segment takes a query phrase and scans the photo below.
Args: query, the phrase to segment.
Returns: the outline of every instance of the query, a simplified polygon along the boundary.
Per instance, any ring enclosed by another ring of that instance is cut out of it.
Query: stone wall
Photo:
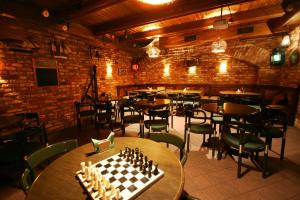
[[[16,44],[6,43],[1,43],[0,48],[0,114],[8,115],[28,111],[36,111],[45,116],[47,123],[47,129],[50,131],[73,125],[75,116],[74,109],[74,101],[79,101],[89,81],[91,68],[94,63],[97,67],[97,76],[99,92],[108,92],[116,95],[115,85],[129,84],[133,84],[133,74],[130,69],[131,59],[127,53],[123,52],[118,49],[106,46],[99,41],[95,43],[95,40],[86,39],[63,32],[51,30],[41,27],[33,29],[28,29],[28,33],[34,42],[40,46],[37,50],[22,52],[11,50],[9,49]],[[59,86],[48,86],[38,87],[36,83],[33,65],[34,61],[42,59],[47,60],[55,60],[57,64],[58,78]],[[64,45],[68,47],[69,51],[67,55],[55,58],[51,53],[51,47],[50,42],[54,40],[63,41]],[[90,50],[90,46],[95,46],[100,47],[101,57],[99,58],[91,57]],[[106,77],[106,62],[112,63],[112,77]],[[127,75],[118,75],[118,68],[125,69]]]

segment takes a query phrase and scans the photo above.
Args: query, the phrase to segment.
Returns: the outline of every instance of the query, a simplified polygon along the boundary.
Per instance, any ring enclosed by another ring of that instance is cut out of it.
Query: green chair
[[[205,111],[199,108],[186,108],[184,112],[185,116],[185,123],[184,140],[187,141],[187,151],[189,152],[190,137],[190,133],[201,134],[203,135],[203,142],[201,146],[203,146],[205,143],[205,137],[207,133],[209,135],[209,139],[215,132],[214,129],[211,124],[210,124],[206,122],[208,119],[206,115]],[[213,147],[214,149],[214,144]]]
[[[122,100],[118,102],[121,120],[122,137],[125,133],[125,126],[128,124],[140,123],[140,137],[144,137],[143,129],[142,127],[142,123],[144,118],[143,114],[143,110],[139,108],[135,105],[134,101],[129,99],[122,99]]]
[[[164,130],[166,131],[164,132],[168,132],[169,122],[168,123],[170,114],[169,106],[163,107],[165,108],[155,110],[151,109],[152,110],[148,110],[149,120],[145,120],[144,123],[145,127],[149,130],[149,134],[152,132],[160,132]]]
[[[185,150],[185,142],[183,139],[176,135],[167,133],[150,133],[150,139],[157,142],[161,142],[174,145],[175,146],[180,150],[180,160],[183,167],[187,160],[187,153]]]
[[[243,131],[242,130],[240,134],[224,133],[222,135],[222,140],[228,148],[238,151],[238,160],[237,165],[238,163],[237,176],[238,178],[242,177],[243,173],[242,172],[242,158],[245,157],[250,157],[251,160],[255,165],[257,167],[262,171],[262,176],[265,178],[267,175],[268,152],[269,147],[268,144],[263,141],[259,138],[253,134],[249,133],[243,133]],[[259,152],[264,152],[263,163],[259,164],[258,160],[258,156],[257,156]]]
[[[63,153],[65,153],[77,147],[78,143],[77,139],[72,139],[74,140],[68,140],[57,143],[50,145],[38,150],[27,157],[25,157],[25,160],[27,167],[23,173],[21,177],[21,186],[26,194],[28,190],[33,182],[37,177],[36,167],[37,167],[44,162],[59,155]]]

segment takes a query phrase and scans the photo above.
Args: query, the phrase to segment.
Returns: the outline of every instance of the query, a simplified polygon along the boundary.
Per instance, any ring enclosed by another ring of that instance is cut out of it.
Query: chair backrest
[[[99,122],[99,123],[103,122],[107,122],[111,120],[112,118],[112,103],[110,102],[102,102],[104,103],[100,103],[96,104],[95,108],[96,112],[96,123]]]
[[[94,110],[92,105],[89,103],[74,102],[76,113],[76,115],[80,117],[81,116],[89,116],[94,114]]]
[[[194,120],[198,120],[202,123],[205,123],[208,119],[206,114],[204,110],[203,110],[198,107],[195,108],[187,107],[186,108],[184,111],[185,119],[185,123],[190,124],[194,118]]]
[[[40,164],[47,160],[48,160],[53,157],[62,153],[64,153],[73,149],[77,147],[78,146],[78,142],[77,139],[72,139],[74,140],[68,140],[57,143],[50,145],[47,146],[33,153],[27,157],[25,158],[26,164],[27,164],[33,179],[37,178],[35,168]]]
[[[175,146],[180,150],[180,160],[182,165],[184,165],[186,163],[187,157],[187,153],[185,150],[185,142],[183,139],[176,135],[167,133],[150,133],[150,139],[157,142],[161,142],[174,145]]]
[[[36,167],[45,161],[58,155],[64,153],[73,149],[77,147],[78,143],[77,139],[72,139],[74,140],[68,140],[53,144],[43,148],[35,152],[26,158],[25,159],[27,166],[27,167],[24,171],[21,177],[20,183],[25,193],[27,193],[27,192],[36,178],[37,176],[35,170]]]
[[[148,112],[150,120],[155,119],[155,117],[160,117],[158,118],[164,119],[168,121],[170,114],[169,106],[166,106],[168,107],[164,107],[163,109],[155,110],[157,109],[153,110],[152,109],[148,110]]]

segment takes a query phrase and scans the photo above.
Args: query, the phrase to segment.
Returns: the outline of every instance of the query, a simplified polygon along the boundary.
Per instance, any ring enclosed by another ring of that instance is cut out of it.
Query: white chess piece
[[[80,165],[81,163],[81,171],[83,175],[85,172],[85,162],[81,162]]]
[[[119,200],[120,198],[120,192],[119,188],[116,188],[115,192],[116,192],[115,198],[117,199],[115,200]]]

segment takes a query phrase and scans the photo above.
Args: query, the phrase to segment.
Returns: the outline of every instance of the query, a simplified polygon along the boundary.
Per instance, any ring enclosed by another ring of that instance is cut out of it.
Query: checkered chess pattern
[[[112,156],[91,166],[100,169],[101,173],[115,188],[119,188],[120,194],[121,199],[132,199],[144,190],[151,186],[154,183],[160,179],[164,174],[164,172],[158,168],[158,174],[153,175],[154,167],[152,169],[152,174],[150,178],[148,176],[148,171],[145,175],[139,170],[139,166],[134,168],[132,163],[131,165],[130,162],[126,162],[124,158],[119,156],[119,154],[115,154],[117,155]],[[89,190],[87,184],[83,183],[84,187],[89,193],[93,193],[93,190]],[[94,199],[98,195],[92,194],[89,195]]]

